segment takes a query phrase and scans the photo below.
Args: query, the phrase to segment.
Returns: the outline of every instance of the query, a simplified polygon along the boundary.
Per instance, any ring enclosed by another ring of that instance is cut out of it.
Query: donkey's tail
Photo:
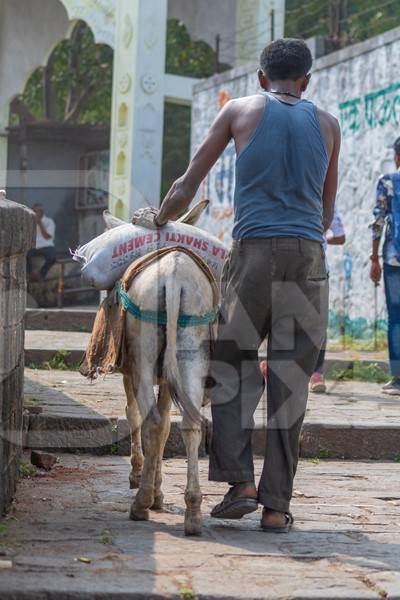
[[[166,347],[163,366],[164,376],[168,382],[170,392],[172,399],[179,409],[185,415],[196,424],[201,422],[201,417],[200,413],[183,388],[177,357],[177,344],[178,322],[180,311],[180,306],[182,289],[174,276],[167,278],[165,289],[167,321],[166,328]]]

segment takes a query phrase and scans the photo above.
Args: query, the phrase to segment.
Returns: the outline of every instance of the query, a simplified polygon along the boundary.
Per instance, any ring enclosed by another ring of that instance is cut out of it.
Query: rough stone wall
[[[36,226],[33,213],[24,207],[12,202],[0,199],[0,515],[6,509],[15,490],[22,440],[23,384],[24,354],[24,319],[26,296],[26,252],[35,245]]]
[[[329,248],[328,255],[331,271],[331,324],[336,333],[343,316],[347,316],[347,331],[358,337],[369,337],[372,333],[372,324],[375,320],[375,298],[374,287],[368,278],[371,235],[368,226],[372,219],[376,182],[381,172],[393,170],[393,153],[391,147],[395,138],[400,135],[400,74],[398,68],[400,61],[400,27],[382,35],[315,61],[311,83],[306,96],[322,108],[334,113],[340,120],[343,133],[343,141],[340,165],[340,182],[337,203],[345,225],[347,240],[345,247]],[[193,150],[198,146],[219,109],[226,99],[256,93],[259,88],[256,76],[257,65],[250,65],[213,78],[196,86],[193,110]],[[228,241],[232,220],[235,156],[234,147],[230,145],[203,185],[201,193],[212,200],[212,205],[201,225]],[[377,317],[383,322],[386,316],[382,286],[377,295]]]

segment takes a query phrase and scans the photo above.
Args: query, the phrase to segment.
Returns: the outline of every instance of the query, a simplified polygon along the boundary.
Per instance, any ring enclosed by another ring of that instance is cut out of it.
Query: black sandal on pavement
[[[214,507],[211,512],[211,517],[223,519],[240,519],[245,515],[255,511],[258,509],[258,502],[256,498],[241,496],[234,497],[233,494],[235,490],[235,486],[233,486],[224,497],[223,501]]]
[[[261,519],[261,528],[265,531],[276,533],[289,533],[292,527],[294,522],[294,518],[290,512],[286,512],[282,514],[284,514],[286,522],[282,525],[264,525]],[[263,510],[263,517],[267,509],[265,507]]]

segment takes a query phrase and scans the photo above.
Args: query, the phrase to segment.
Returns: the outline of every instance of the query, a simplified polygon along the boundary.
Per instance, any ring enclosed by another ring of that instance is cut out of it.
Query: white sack
[[[82,278],[91,286],[98,290],[110,290],[132,262],[138,258],[156,249],[179,245],[192,250],[197,254],[207,263],[219,283],[223,265],[228,252],[225,245],[215,237],[196,227],[179,222],[171,222],[158,230],[154,231],[136,225],[126,224],[110,229],[78,249],[73,254],[73,259],[82,264]]]

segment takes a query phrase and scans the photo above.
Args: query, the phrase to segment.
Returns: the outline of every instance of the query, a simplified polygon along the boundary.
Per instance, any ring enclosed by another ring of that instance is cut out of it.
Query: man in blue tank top
[[[328,283],[323,246],[323,234],[331,225],[337,188],[340,131],[337,119],[301,97],[309,84],[312,56],[303,40],[283,39],[272,43],[262,52],[259,76],[262,93],[228,102],[220,112],[203,143],[196,152],[186,173],[174,183],[158,212],[145,208],[142,222],[158,227],[175,218],[190,204],[202,181],[230,141],[234,139],[237,155],[233,247],[225,267],[222,285],[223,299],[218,337],[215,346],[210,374],[214,384],[211,390],[213,430],[210,464],[210,480],[228,482],[231,487],[221,503],[211,512],[215,518],[236,519],[264,505],[261,527],[267,531],[286,532],[293,522],[290,505],[299,452],[299,439],[307,401],[309,379],[314,370],[326,331],[328,294]],[[268,371],[267,386],[268,422],[264,467],[257,490],[255,483],[251,439],[253,416],[264,390],[264,381],[258,365],[258,347],[268,337]]]

